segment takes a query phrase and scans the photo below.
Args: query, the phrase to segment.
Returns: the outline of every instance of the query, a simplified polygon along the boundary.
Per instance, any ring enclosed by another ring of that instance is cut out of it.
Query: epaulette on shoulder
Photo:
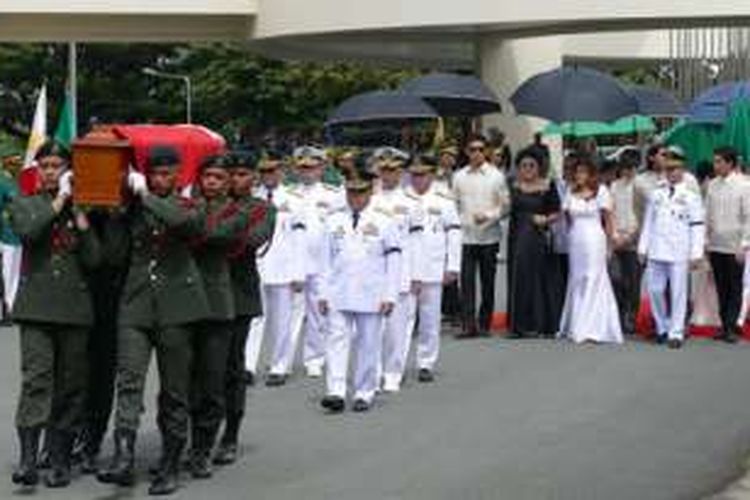
[[[455,199],[453,195],[442,191],[436,191],[436,195],[447,200],[451,201],[455,201]]]
[[[404,193],[407,198],[417,201],[419,200],[419,197],[415,194],[411,192],[407,191],[404,192]]]
[[[323,183],[322,185],[324,189],[325,189],[329,191],[337,193],[340,192],[340,188],[331,184]]]
[[[298,198],[303,198],[303,194],[296,189],[298,188],[292,187],[291,187],[287,189],[287,193],[292,196]]]

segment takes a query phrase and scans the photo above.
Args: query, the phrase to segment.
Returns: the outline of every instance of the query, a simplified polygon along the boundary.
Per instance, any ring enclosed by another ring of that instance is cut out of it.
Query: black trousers
[[[637,252],[633,250],[615,251],[609,264],[609,272],[617,302],[620,315],[621,327],[625,333],[630,334],[635,332],[636,316],[640,305],[641,273]]]
[[[719,312],[724,332],[731,332],[735,327],[736,322],[739,315],[742,303],[743,273],[743,266],[736,259],[735,255],[715,252],[710,252],[709,257],[717,289],[719,308]]]
[[[193,338],[193,355],[192,376],[190,394],[190,408],[191,424],[194,431],[204,432],[213,438],[217,432],[226,413],[225,382],[231,338],[231,321],[205,321],[197,324]]]
[[[453,282],[443,286],[441,310],[444,317],[454,319],[458,319],[461,314],[461,303],[458,282]]]
[[[463,244],[462,253],[461,280],[460,284],[463,312],[464,329],[469,332],[475,332],[479,330],[485,332],[490,330],[491,317],[494,310],[495,284],[499,243],[485,245],[473,244]],[[477,317],[476,284],[477,273],[479,275],[481,300]]]
[[[233,419],[240,420],[245,412],[246,389],[244,377],[245,365],[245,345],[248,337],[249,327],[252,317],[243,315],[235,318],[232,323],[231,328],[231,336],[229,348],[228,359],[226,366],[225,394],[226,400],[226,416],[227,420]]]

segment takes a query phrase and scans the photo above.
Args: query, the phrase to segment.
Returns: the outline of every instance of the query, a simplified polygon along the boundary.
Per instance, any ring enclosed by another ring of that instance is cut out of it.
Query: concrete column
[[[483,125],[485,129],[491,126],[496,126],[505,133],[514,152],[530,143],[534,132],[540,130],[547,123],[543,120],[516,115],[509,98],[519,85],[535,74],[559,67],[562,63],[563,48],[562,37],[556,36],[514,39],[503,38],[499,35],[487,35],[480,40],[478,50],[478,69],[483,81],[496,91],[501,99],[503,110],[501,114],[489,115],[484,118]],[[553,153],[553,167],[559,165],[559,154],[553,152],[560,150],[560,138],[554,136],[545,138]]]

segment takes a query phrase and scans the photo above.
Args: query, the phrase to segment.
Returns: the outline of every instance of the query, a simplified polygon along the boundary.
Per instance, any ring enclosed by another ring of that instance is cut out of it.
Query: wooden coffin
[[[117,207],[123,205],[125,201],[125,182],[132,154],[132,149],[130,143],[106,132],[94,132],[73,143],[72,152],[72,162],[74,174],[74,180],[73,199],[75,204],[93,207]]]

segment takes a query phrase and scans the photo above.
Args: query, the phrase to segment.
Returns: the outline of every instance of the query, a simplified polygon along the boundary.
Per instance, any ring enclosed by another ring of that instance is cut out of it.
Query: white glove
[[[148,193],[148,190],[146,178],[143,174],[135,171],[131,171],[128,175],[128,186],[131,192],[138,196],[143,196]]]
[[[58,196],[68,198],[72,196],[73,188],[72,182],[73,180],[73,174],[72,170],[68,170],[62,173],[58,181]]]

